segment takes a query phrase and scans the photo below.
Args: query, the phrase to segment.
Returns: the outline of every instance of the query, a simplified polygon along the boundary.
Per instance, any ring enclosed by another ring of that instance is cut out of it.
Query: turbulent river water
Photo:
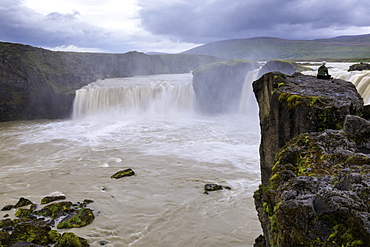
[[[261,232],[252,197],[260,182],[259,159],[258,151],[260,139],[257,108],[251,88],[256,72],[247,75],[239,113],[210,116],[197,114],[193,109],[192,74],[144,76],[97,81],[77,91],[73,117],[63,120],[44,120],[5,122],[0,123],[0,201],[3,206],[16,203],[21,196],[39,204],[43,196],[64,194],[72,203],[91,198],[94,202],[88,206],[93,209],[96,217],[92,224],[82,228],[67,230],[87,239],[91,246],[174,247],[227,247],[253,246],[254,240]],[[328,67],[335,77],[353,78],[360,73],[347,73],[340,66]],[[216,191],[204,194],[205,183],[214,183],[231,187],[231,190]],[[132,168],[137,175],[118,179],[110,178],[116,171]]]
[[[249,113],[213,116],[199,115],[193,111],[193,94],[191,84],[192,74],[178,75],[161,75],[99,81],[77,91],[74,118],[54,121],[46,120],[6,122],[0,124],[0,160],[1,168],[0,207],[17,202],[21,196],[39,204],[43,196],[64,194],[69,201],[76,202],[86,199],[95,200],[88,206],[94,210],[96,217],[92,224],[83,228],[69,230],[88,240],[91,246],[142,246],[192,246],[196,247],[215,246],[252,246],[256,237],[261,233],[260,225],[257,219],[252,196],[260,181],[258,148],[260,136],[255,103]],[[205,183],[214,183],[231,187],[231,190],[216,191],[204,194]],[[115,172],[131,167],[137,175],[118,179],[110,178]]]

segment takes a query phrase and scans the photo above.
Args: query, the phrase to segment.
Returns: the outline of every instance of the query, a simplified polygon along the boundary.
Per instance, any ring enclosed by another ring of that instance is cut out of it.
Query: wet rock
[[[64,200],[67,198],[64,196],[48,196],[44,197],[41,201],[41,204],[47,204],[54,201],[60,200]]]
[[[207,191],[212,191],[223,190],[223,186],[216,184],[205,184],[204,188],[206,192]]]
[[[55,245],[55,247],[88,247],[89,245],[85,239],[79,237],[73,233],[69,232],[65,232],[60,238]]]
[[[28,205],[33,204],[30,200],[25,198],[21,197],[14,207],[16,208]]]
[[[63,202],[53,203],[49,205],[46,206],[40,210],[35,212],[38,215],[49,217],[54,218],[52,219],[58,218],[62,216],[68,215],[68,213],[72,211],[71,206],[72,208],[72,202],[66,201]]]
[[[51,230],[50,227],[42,227],[35,225],[26,223],[24,224],[20,224],[16,225],[11,235],[11,238],[12,242],[16,243],[24,241],[31,242],[35,244],[44,245],[48,245],[49,241],[49,240],[47,236],[48,232]]]
[[[92,210],[86,207],[86,205],[94,201],[86,199],[81,203],[79,202],[75,204],[68,201],[58,202],[52,203],[39,210],[35,210],[37,205],[33,204],[31,205],[30,209],[19,208],[14,216],[19,217],[13,220],[9,219],[0,220],[0,246],[48,246],[51,244],[59,242],[59,246],[88,246],[87,241],[74,235],[75,237],[68,238],[68,234],[60,243],[61,235],[58,231],[51,229],[55,226],[55,222],[60,222],[64,227],[56,226],[59,228],[83,227],[91,223],[94,219],[94,215]],[[69,242],[72,245],[62,245]],[[71,241],[76,237],[77,241]],[[22,199],[21,201],[26,201]]]
[[[45,247],[45,246],[32,243],[33,242],[28,242],[24,241],[22,242],[21,242],[11,245],[11,247]]]
[[[8,205],[4,206],[1,210],[2,211],[7,211],[12,209],[13,207],[14,209],[14,205]]]
[[[227,186],[224,186],[216,184],[205,184],[204,188],[205,192],[203,193],[208,194],[208,191],[214,191],[226,189],[231,190],[231,187]]]
[[[220,62],[214,63],[198,67],[193,73],[193,85],[196,98],[196,105],[197,111],[209,114],[228,113],[238,111],[245,78],[248,72],[260,67],[256,62],[245,60],[227,60]]]
[[[128,169],[127,169],[117,172],[113,175],[112,174],[111,178],[116,178],[116,179],[124,177],[131,176],[135,175],[135,172],[130,168]]]
[[[74,213],[69,215],[60,222],[57,226],[58,229],[77,228],[85,226],[91,223],[94,219],[94,215],[91,209],[85,208],[81,208],[83,209],[80,209]]]
[[[349,67],[348,71],[355,71],[370,70],[370,64],[366,63],[361,63],[357,64],[354,64]]]

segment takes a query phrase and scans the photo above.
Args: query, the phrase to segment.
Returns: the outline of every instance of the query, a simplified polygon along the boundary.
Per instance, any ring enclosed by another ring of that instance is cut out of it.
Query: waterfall
[[[73,109],[73,118],[77,119],[89,116],[103,115],[112,117],[130,114],[146,115],[191,112],[193,108],[194,94],[192,86],[192,74],[179,74],[177,75],[166,75],[140,76],[128,78],[114,78],[96,81],[76,91]]]
[[[357,90],[364,100],[364,105],[370,104],[370,71],[354,71],[342,73],[338,74],[336,78],[346,80],[351,82],[355,85]]]
[[[258,76],[259,69],[255,69],[257,70],[249,71],[247,74],[245,78],[243,87],[242,92],[241,100],[240,101],[240,105],[239,109],[240,113],[245,114],[254,113],[258,112],[258,105],[254,95],[252,87],[252,83],[257,79],[257,74]]]
[[[327,63],[327,67],[329,68],[329,73],[336,79],[340,79],[348,81],[354,84],[357,90],[361,96],[364,100],[364,104],[366,105],[370,104],[370,70],[356,71],[347,71],[350,65],[354,63]],[[303,72],[304,74],[316,76],[318,66],[310,66],[314,71],[307,71]]]

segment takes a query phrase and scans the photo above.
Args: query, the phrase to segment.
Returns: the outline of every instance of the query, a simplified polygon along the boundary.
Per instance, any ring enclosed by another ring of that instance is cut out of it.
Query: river
[[[72,203],[91,198],[94,202],[88,206],[93,209],[96,217],[93,223],[83,228],[67,230],[87,239],[91,246],[163,246],[223,247],[252,246],[261,229],[257,217],[252,196],[260,181],[258,145],[260,140],[257,112],[254,105],[250,113],[210,116],[199,115],[193,111],[191,84],[192,74],[179,75],[164,75],[102,80],[79,90],[76,97],[74,118],[64,120],[44,120],[5,122],[0,123],[0,160],[1,168],[0,207],[17,202],[21,196],[39,204],[43,196],[64,194]],[[231,190],[215,191],[204,195],[204,186],[207,182],[231,187]],[[118,179],[109,178],[116,172],[127,168],[133,169],[137,175]]]
[[[0,197],[1,207],[16,203],[21,196],[39,204],[43,196],[64,195],[73,203],[91,198],[94,202],[88,206],[93,209],[96,217],[92,224],[82,228],[69,230],[86,239],[91,246],[172,247],[238,247],[253,246],[254,240],[261,232],[253,201],[253,193],[260,183],[259,156],[258,150],[260,139],[257,106],[250,87],[257,72],[252,72],[247,75],[239,113],[209,116],[197,114],[193,109],[192,74],[143,76],[97,81],[77,91],[73,115],[70,119],[0,122]],[[361,88],[365,102],[369,104],[369,72],[345,72],[349,65],[328,63],[329,70],[335,78],[350,80]],[[215,191],[204,195],[204,186],[207,182],[231,187],[231,190]],[[132,168],[137,175],[118,179],[110,178],[116,171]],[[14,209],[9,216],[14,217]]]

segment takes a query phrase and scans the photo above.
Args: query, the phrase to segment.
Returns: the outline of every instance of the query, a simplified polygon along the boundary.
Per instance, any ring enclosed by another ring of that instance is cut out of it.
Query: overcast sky
[[[291,39],[305,39],[328,38],[345,35],[370,34],[370,1],[358,0],[0,0],[0,41],[19,43],[55,50],[121,53],[135,50],[145,52],[153,51],[174,53],[183,51],[205,43],[229,39],[259,37],[264,36]]]

